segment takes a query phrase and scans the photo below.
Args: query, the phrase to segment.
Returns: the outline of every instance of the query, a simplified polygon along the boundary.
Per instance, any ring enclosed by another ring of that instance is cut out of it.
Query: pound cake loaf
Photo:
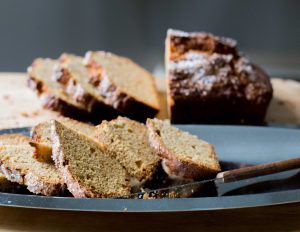
[[[42,162],[53,162],[52,157],[52,152],[51,129],[51,123],[50,121],[46,121],[41,123],[40,123],[32,128],[30,135],[31,139],[30,144],[36,148],[35,156],[34,157],[38,160]],[[79,133],[83,134],[91,138],[93,138],[95,133],[95,127],[86,123],[80,122],[79,121],[64,117],[62,117],[55,119],[57,120],[66,126],[75,130]]]
[[[130,193],[129,180],[129,176],[127,172],[119,162],[111,156],[111,154],[93,140],[65,126],[57,121],[53,121],[51,129],[53,145],[53,159],[64,180],[67,185],[69,191],[77,198],[84,197],[109,197],[126,195]]]
[[[9,181],[19,183],[17,184],[25,185],[29,191],[36,194],[51,195],[59,195],[63,193],[65,186],[57,170],[53,164],[49,164],[40,162],[33,158],[35,151],[35,149],[29,145],[29,138],[24,136],[21,140],[22,135],[9,135],[14,136],[21,141],[19,145],[15,143],[9,144],[8,137],[7,135],[0,136],[0,141],[2,141],[2,144],[8,144],[6,145],[0,145],[0,164],[1,170],[5,176]],[[27,139],[27,143],[22,143]]]
[[[231,39],[218,37],[208,33],[188,33],[180,31],[168,30],[166,39],[165,58],[168,87],[167,91],[169,111],[171,122],[180,124],[191,123],[226,124],[262,124],[269,104],[272,97],[272,87],[268,75],[260,68],[238,52],[235,41]]]
[[[213,176],[221,171],[219,162],[218,161],[213,146],[207,142],[200,139],[196,136],[180,130],[177,128],[172,126],[168,121],[164,121],[157,119],[148,119],[147,122],[148,132],[150,145],[154,148],[158,155],[162,157],[163,161],[162,162],[164,170],[170,177],[184,179],[192,179],[197,180]]]
[[[68,96],[65,91],[61,84],[53,80],[54,71],[59,63],[56,60],[39,58],[33,61],[33,63],[28,69],[28,84],[30,88],[36,91],[40,98],[42,104],[44,108],[53,110],[58,112],[65,116],[68,116],[77,119],[85,121],[99,121],[98,117],[94,119],[90,109],[86,106],[73,100],[72,97]]]
[[[117,117],[121,112],[116,111],[112,106],[105,104],[104,100],[95,86],[89,82],[90,73],[88,68],[83,64],[83,57],[77,56],[71,54],[63,53],[59,59],[59,64],[57,67],[54,77],[55,80],[61,83],[64,87],[67,94],[72,97],[74,101],[81,103],[84,105],[94,113],[96,113],[103,119],[112,119]]]
[[[100,143],[104,144],[111,153],[125,168],[131,176],[131,183],[133,187],[137,187],[142,184],[146,180],[150,180],[155,170],[159,163],[160,159],[155,152],[150,146],[148,141],[147,130],[146,126],[143,124],[129,119],[124,117],[118,117],[117,119],[110,121],[103,121],[97,128],[96,136]]]
[[[148,72],[129,59],[127,58],[121,57],[108,52],[99,51],[97,52],[89,52],[86,54],[84,62],[90,70],[90,82],[97,87],[99,92],[103,97],[106,103],[130,118],[140,121],[145,121],[148,117],[152,118],[159,112],[159,103],[158,94],[156,89],[154,77]]]

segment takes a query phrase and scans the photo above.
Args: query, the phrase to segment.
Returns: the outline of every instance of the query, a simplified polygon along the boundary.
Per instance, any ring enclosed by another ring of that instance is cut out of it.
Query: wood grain
[[[234,181],[247,179],[256,177],[285,171],[300,168],[300,158],[292,158],[294,159],[283,160],[269,163],[263,164],[247,167],[226,171],[218,173],[216,178],[224,183],[232,182]]]

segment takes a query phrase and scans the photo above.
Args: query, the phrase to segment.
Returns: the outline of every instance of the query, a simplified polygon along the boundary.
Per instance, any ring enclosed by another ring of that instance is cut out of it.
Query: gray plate
[[[117,212],[169,212],[190,211],[213,210],[231,208],[253,207],[296,202],[300,202],[300,189],[291,190],[267,193],[220,197],[193,198],[185,199],[167,199],[145,200],[102,199],[80,199],[57,197],[47,197],[41,196],[0,193],[0,205],[19,207],[80,211]],[[186,125],[177,127],[190,132],[214,144],[218,155],[218,158],[225,161],[257,164],[296,157],[300,156],[300,130],[292,129],[257,127],[225,126],[214,126]],[[2,130],[0,133],[19,133],[28,134],[29,129]]]

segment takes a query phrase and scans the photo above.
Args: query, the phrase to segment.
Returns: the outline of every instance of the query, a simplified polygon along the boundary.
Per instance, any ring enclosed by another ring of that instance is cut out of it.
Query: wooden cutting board
[[[58,115],[54,112],[42,109],[35,93],[26,86],[26,74],[22,73],[0,73],[0,129],[31,126],[36,124],[41,121],[52,118],[54,118]],[[270,105],[266,119],[268,122],[272,122],[288,124],[300,124],[300,83],[292,80],[285,80],[273,77],[272,82],[274,89],[274,97]],[[166,88],[164,78],[157,78],[157,84],[162,105],[162,109],[158,116],[160,118],[167,118],[167,110],[165,88]]]

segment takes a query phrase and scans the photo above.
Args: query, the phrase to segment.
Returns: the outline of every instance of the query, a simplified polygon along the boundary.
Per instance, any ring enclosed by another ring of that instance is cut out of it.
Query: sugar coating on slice
[[[89,80],[90,73],[88,68],[83,64],[83,58],[79,56],[77,56],[70,54],[65,53],[63,54],[62,54],[59,60],[60,60],[60,65],[59,65],[61,69],[62,81],[66,81],[64,80],[64,76],[68,76],[67,79],[65,86],[66,84],[66,91],[71,95],[76,98],[77,94],[79,99],[81,95],[84,95],[88,94],[92,96],[99,101],[102,102],[104,101],[103,97],[100,95],[99,90],[92,85]]]
[[[114,54],[107,52],[100,51],[96,52],[87,52],[84,62],[87,64],[97,64],[100,68],[104,70],[101,82],[101,87],[103,93],[111,91],[107,88],[117,88],[119,93],[120,92],[132,97],[138,101],[150,106],[155,109],[159,109],[159,101],[154,78],[150,73],[129,59],[124,57],[118,56]]]
[[[71,105],[78,109],[85,110],[86,108],[84,105],[77,102],[67,95],[62,85],[52,79],[53,77],[54,71],[57,67],[58,66],[58,62],[59,61],[46,58],[47,59],[41,58],[36,58],[33,63],[28,69],[28,73],[29,77],[33,79],[34,81],[41,82],[43,86],[40,94],[43,93],[43,94],[47,94],[54,95],[54,96]]]
[[[110,121],[103,121],[97,128],[96,135],[99,141],[103,143],[107,148],[120,162],[124,166],[131,176],[135,178],[139,181],[151,178],[152,175],[160,160],[159,156],[157,156],[154,150],[150,146],[148,141],[147,130],[146,126],[143,124],[127,118],[123,117],[118,117],[117,119]]]
[[[51,128],[53,145],[53,159],[66,183],[69,190],[75,197],[108,197],[119,196],[129,194],[130,190],[129,185],[129,178],[128,174],[121,164],[95,142],[86,136],[82,135],[58,122],[54,120]]]

